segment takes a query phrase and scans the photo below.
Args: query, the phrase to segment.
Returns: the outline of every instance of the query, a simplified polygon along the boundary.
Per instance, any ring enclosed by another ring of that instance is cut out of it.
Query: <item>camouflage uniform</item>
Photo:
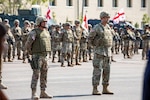
[[[13,46],[15,42],[15,39],[12,33],[11,34],[10,25],[8,24],[5,25],[7,32],[7,36],[8,50],[7,54],[8,60],[8,62],[12,62],[12,58]]]
[[[31,32],[30,26],[30,22],[27,20],[25,20],[24,23],[24,27],[22,29],[22,45],[23,45],[22,49],[23,53],[23,63],[27,63],[25,61],[26,57],[29,57],[29,54],[26,54],[24,44],[25,46],[26,40],[27,42],[27,37],[28,37],[30,30]]]
[[[101,72],[103,74],[102,76],[103,94],[114,94],[108,90],[107,87],[109,84],[110,70],[111,58],[111,54],[112,56],[111,52],[113,37],[111,31],[111,30],[108,24],[104,25],[100,23],[96,25],[95,25],[91,32],[90,31],[89,38],[89,43],[94,45],[94,50],[93,67],[94,68],[93,71],[92,83],[93,87],[93,95],[100,95],[100,94],[97,89],[97,87],[99,84],[101,76]],[[105,12],[101,12],[100,17],[103,22],[103,18],[107,19],[108,21],[109,15]],[[104,22],[106,23],[108,22]]]
[[[143,38],[142,45],[142,60],[144,60],[148,58],[148,51],[150,48],[150,30],[147,28],[150,26],[146,25],[145,24],[144,34],[142,34],[142,40]]]
[[[13,59],[15,56],[15,51],[17,47],[17,52],[18,60],[22,60],[21,59],[20,55],[21,57],[22,44],[22,37],[21,28],[19,26],[19,20],[16,19],[14,22],[14,26],[15,25],[12,29],[12,33],[15,39],[15,43],[13,47]]]
[[[79,21],[75,21],[75,25],[73,29],[74,37],[74,52],[75,64],[77,65],[81,65],[79,62],[79,55],[80,47],[80,43],[82,32],[82,30],[80,26],[80,22]]]
[[[58,25],[54,26],[56,27],[56,29],[53,33],[51,37],[52,37],[52,42],[53,40],[52,44],[53,42],[52,46],[53,44],[53,49],[52,52],[53,50],[52,62],[56,62],[54,61],[55,57],[57,51],[58,53],[58,62],[60,62],[61,46],[61,40],[60,33],[61,35],[60,30],[60,26]]]
[[[47,63],[47,55],[49,51],[50,53],[51,49],[51,45],[50,41],[51,37],[50,37],[49,33],[46,28],[46,23],[47,21],[45,17],[40,16],[36,19],[36,23],[38,26],[38,28],[33,29],[29,34],[26,44],[26,47],[29,53],[32,54],[32,60],[30,62],[31,66],[33,70],[32,81],[31,80],[32,97],[34,99],[38,99],[38,97],[36,95],[36,91],[37,83],[40,75],[40,85],[41,91],[40,98],[52,98],[52,96],[48,96],[46,92],[45,91],[45,90],[47,86],[47,74],[48,70]]]
[[[135,38],[136,36],[135,47],[134,52],[135,54],[139,54],[139,51],[137,50],[139,50],[142,39],[141,35],[136,29],[135,32]]]
[[[66,23],[63,31],[61,34],[62,47],[61,52],[62,52],[61,63],[61,67],[64,67],[64,62],[66,57],[68,64],[68,66],[72,67],[70,66],[72,66],[71,63],[71,58],[72,48],[73,40],[74,36],[73,38],[73,32],[72,31],[69,23]]]
[[[83,57],[83,62],[87,62],[87,42],[88,32],[87,32],[84,30],[83,30],[80,42],[80,48],[79,59],[81,62],[81,57]]]
[[[124,50],[123,51],[124,57],[125,59],[127,55],[127,58],[131,58],[132,56],[131,51],[132,53],[132,45],[134,38],[132,34],[131,27],[130,29],[128,25],[126,31],[125,29],[125,34],[123,34],[123,37],[122,35],[124,42]]]

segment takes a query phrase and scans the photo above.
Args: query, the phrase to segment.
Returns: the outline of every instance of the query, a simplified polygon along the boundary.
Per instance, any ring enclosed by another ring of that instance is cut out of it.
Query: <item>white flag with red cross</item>
[[[47,20],[51,19],[51,12],[50,7],[49,5],[47,12],[46,11],[46,16]]]
[[[125,21],[126,17],[125,18],[125,13],[123,7],[122,9],[120,9],[118,13],[117,13],[113,19],[114,24],[120,23],[118,22],[120,21]]]
[[[83,21],[81,26],[83,26],[81,27],[87,31],[88,31],[88,23],[86,13],[83,18]]]

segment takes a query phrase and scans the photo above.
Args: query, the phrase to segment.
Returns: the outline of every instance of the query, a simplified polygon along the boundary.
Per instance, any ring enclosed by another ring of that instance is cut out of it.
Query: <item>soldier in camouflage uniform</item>
[[[15,51],[17,48],[17,52],[18,60],[22,60],[21,56],[22,44],[22,37],[21,28],[19,26],[20,23],[18,19],[14,20],[14,27],[12,29],[12,33],[15,39],[15,43],[13,47],[13,59],[15,56]]]
[[[27,58],[25,57],[29,57],[29,54],[26,54],[24,44],[25,46],[26,40],[27,42],[27,38],[29,34],[29,33],[31,30],[30,26],[30,22],[27,20],[25,20],[24,23],[24,27],[22,29],[22,42],[23,48],[22,46],[23,56],[23,63],[26,63],[25,59]]]
[[[79,56],[79,60],[80,62],[82,57],[83,58],[83,62],[87,62],[87,38],[89,33],[84,29],[83,29],[81,38],[80,43],[80,51]]]
[[[98,90],[97,88],[99,85],[100,80],[101,76],[102,73],[102,81],[103,89],[102,93],[105,94],[113,94],[113,92],[110,92],[107,87],[108,87],[109,83],[110,72],[111,58],[111,52],[113,37],[111,31],[111,29],[108,24],[107,24],[110,17],[108,13],[104,12],[102,12],[100,13],[101,23],[98,24],[94,26],[94,27],[91,31],[89,35],[89,44],[92,44],[94,47],[94,51],[93,66],[94,70],[93,68],[93,75],[92,80],[93,90],[92,94],[95,95],[101,95],[101,94]]]
[[[135,43],[134,54],[139,54],[140,42],[141,44],[142,38],[140,32],[139,33],[137,29],[135,29],[135,35],[136,39]]]
[[[52,55],[53,53],[52,60],[53,64],[55,61],[55,56],[58,51],[58,62],[60,62],[61,46],[61,39],[60,34],[61,36],[60,29],[61,27],[58,25],[55,26],[56,29],[53,33],[51,37],[52,37],[53,44],[53,48],[52,53],[53,51]]]
[[[70,23],[66,23],[64,26],[64,29],[61,34],[62,47],[61,52],[62,52],[61,63],[61,67],[65,67],[64,64],[65,59],[67,59],[68,66],[70,67],[74,66],[71,64],[71,56],[72,52],[73,38],[74,38],[73,33],[71,29],[71,27]]]
[[[124,50],[123,51],[124,57],[125,59],[127,55],[127,58],[132,58],[132,50],[133,40],[135,40],[135,36],[134,38],[133,34],[131,30],[133,29],[129,26],[126,26],[125,34],[123,34],[123,37],[122,35],[124,42]]]
[[[88,53],[87,51],[89,58],[89,60],[92,60],[92,56],[93,46],[91,45],[87,45],[87,47]],[[90,23],[88,26],[88,32],[90,32],[92,28],[92,25]],[[88,41],[87,42],[88,44]]]
[[[6,29],[7,33],[7,35],[6,33],[7,37],[8,49],[7,53],[8,61],[8,62],[12,62],[13,60],[12,59],[13,45],[15,43],[15,39],[12,33],[11,32],[10,25],[9,24],[5,24]]]
[[[79,62],[79,56],[80,46],[80,42],[82,33],[82,29],[80,25],[80,22],[77,20],[75,20],[74,24],[75,22],[75,26],[73,27],[74,41],[74,57],[72,58],[75,58],[75,65],[81,65]]]
[[[120,47],[119,49],[120,42],[119,44],[120,40],[120,37],[118,32],[118,28],[116,27],[114,27],[114,34],[115,34],[113,39],[114,41],[115,48],[114,46],[114,49],[116,50],[114,50],[117,55],[119,52]]]
[[[148,53],[147,55],[149,48],[150,50],[150,33],[149,26],[147,23],[144,27],[144,33],[142,35],[142,40],[143,38],[142,45],[142,60],[143,60],[147,59]]]
[[[52,98],[52,96],[50,96],[46,93],[45,89],[46,91],[47,83],[47,71],[48,73],[47,58],[48,52],[52,51],[51,50],[51,45],[50,40],[51,38],[49,32],[47,30],[47,19],[45,17],[41,16],[39,16],[38,18],[37,16],[36,22],[37,28],[33,29],[29,34],[26,44],[26,48],[28,51],[32,56],[32,60],[30,62],[31,66],[33,70],[32,80],[31,83],[32,95],[32,99],[37,100],[38,98],[38,96],[36,94],[37,83],[40,76],[40,87],[41,89],[40,98]]]

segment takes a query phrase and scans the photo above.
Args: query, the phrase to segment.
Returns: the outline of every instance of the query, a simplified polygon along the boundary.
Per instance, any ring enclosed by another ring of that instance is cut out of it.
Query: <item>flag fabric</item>
[[[49,5],[46,15],[47,20],[51,19],[51,14],[50,16],[51,12],[50,7]]]
[[[88,31],[88,25],[86,13],[83,18],[82,27],[83,28],[87,31]]]
[[[117,13],[113,19],[114,24],[120,23],[118,22],[121,21],[125,21],[125,13],[123,8],[121,9],[120,9],[118,13]]]

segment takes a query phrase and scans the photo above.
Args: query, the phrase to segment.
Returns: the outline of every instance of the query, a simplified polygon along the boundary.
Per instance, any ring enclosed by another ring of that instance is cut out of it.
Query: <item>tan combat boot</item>
[[[100,95],[102,94],[98,91],[97,86],[93,86],[93,90],[92,95]]]
[[[46,90],[41,90],[40,98],[52,98],[54,97],[49,95],[44,91]]]
[[[112,94],[113,96],[114,93],[109,91],[108,88],[107,90],[108,85],[103,85],[103,89],[102,93],[105,94]]]
[[[39,98],[36,93],[36,89],[32,89],[32,98],[31,96],[32,100],[39,100]]]

